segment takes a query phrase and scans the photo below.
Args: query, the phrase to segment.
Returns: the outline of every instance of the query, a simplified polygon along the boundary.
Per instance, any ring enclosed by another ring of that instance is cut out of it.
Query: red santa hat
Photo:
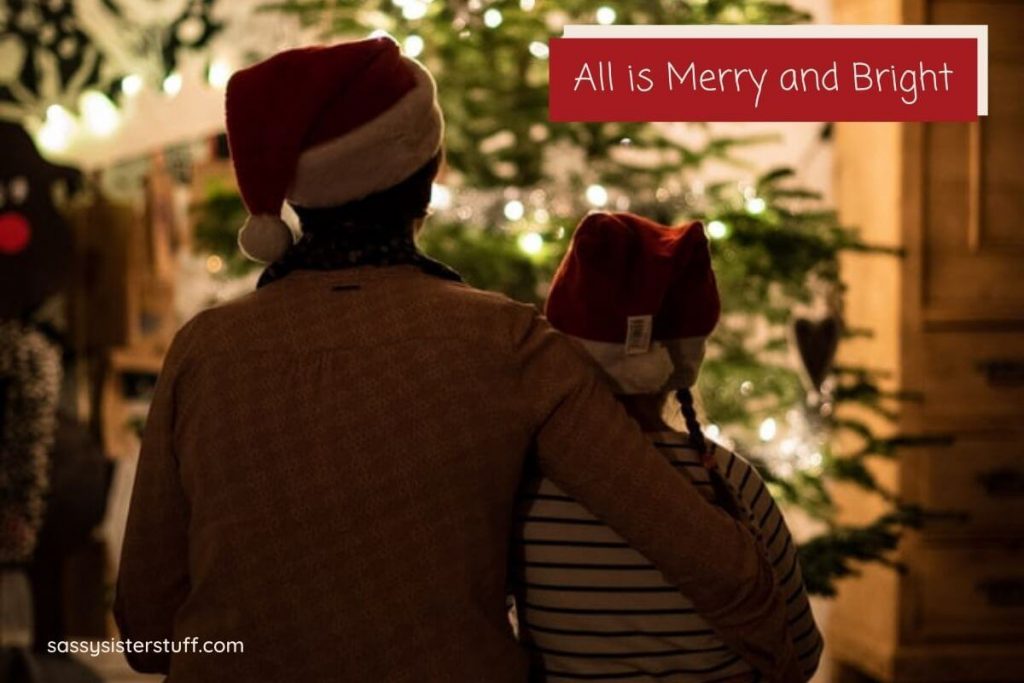
[[[388,188],[408,178],[439,152],[443,133],[443,121],[432,77],[420,63],[401,55],[397,44],[391,38],[383,37],[322,47],[318,46],[285,51],[234,74],[228,84],[226,99],[227,131],[231,155],[243,201],[251,215],[239,234],[240,249],[253,260],[267,262],[279,259],[294,240],[280,213],[284,199],[304,207],[336,206]]]
[[[555,328],[578,339],[606,372],[618,393],[633,394],[652,393],[689,387],[695,383],[707,339],[719,319],[720,303],[703,225],[696,221],[673,228],[658,224],[631,213],[589,213],[578,226],[569,249],[554,278],[546,305],[546,315]]]

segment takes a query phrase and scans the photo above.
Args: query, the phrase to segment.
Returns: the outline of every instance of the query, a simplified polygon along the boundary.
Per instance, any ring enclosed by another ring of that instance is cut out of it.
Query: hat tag
[[[647,353],[650,349],[651,343],[653,323],[653,316],[647,315],[645,316],[631,316],[627,317],[627,333],[625,343],[625,355],[635,355]]]

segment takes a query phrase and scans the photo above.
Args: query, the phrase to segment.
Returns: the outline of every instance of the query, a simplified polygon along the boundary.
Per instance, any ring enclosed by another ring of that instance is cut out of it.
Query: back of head
[[[226,106],[229,146],[242,198],[251,215],[239,236],[240,247],[251,259],[267,263],[278,260],[293,243],[292,234],[279,215],[285,199],[302,209],[315,210],[344,206],[396,187],[432,164],[441,149],[443,122],[432,77],[421,64],[404,56],[391,38],[376,38],[327,46],[289,50],[235,73],[228,84]]]
[[[442,154],[438,153],[410,176],[396,185],[370,195],[335,206],[321,207],[309,207],[296,204],[290,204],[299,219],[304,233],[313,233],[325,230],[346,230],[348,225],[355,229],[373,229],[377,226],[383,226],[387,229],[411,233],[416,222],[427,215],[433,183],[441,164]]]
[[[702,223],[693,222],[674,227],[661,225],[634,214],[601,212],[588,214],[578,226],[568,251],[553,280],[545,311],[553,327],[579,340],[605,372],[617,394],[651,394],[690,388],[695,383],[706,339],[717,323],[721,307]]]

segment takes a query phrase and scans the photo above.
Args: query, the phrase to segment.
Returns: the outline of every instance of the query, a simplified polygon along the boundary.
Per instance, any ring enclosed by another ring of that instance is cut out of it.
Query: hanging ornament
[[[823,318],[815,320],[807,317],[798,317],[793,320],[792,331],[804,378],[809,390],[816,396],[820,396],[833,365],[842,331],[842,325],[838,316],[831,314]]]
[[[24,564],[31,560],[43,518],[48,481],[50,452],[56,429],[55,419],[61,379],[60,350],[34,328],[19,321],[0,319],[0,443],[4,443],[3,459],[0,463],[0,567]]]
[[[54,202],[55,186],[63,182],[69,189],[80,184],[80,175],[75,169],[50,164],[41,157],[27,132],[18,125],[0,121],[0,215],[0,293],[0,319],[19,317],[30,312],[61,287],[69,270],[72,241],[71,231]]]

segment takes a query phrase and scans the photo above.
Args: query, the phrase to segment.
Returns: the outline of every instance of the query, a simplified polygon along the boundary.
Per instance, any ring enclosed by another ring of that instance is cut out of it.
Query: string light
[[[763,198],[754,196],[747,199],[745,203],[745,207],[748,212],[752,214],[761,214],[766,208],[766,202]]]
[[[418,35],[412,34],[406,38],[403,48],[406,55],[413,58],[418,57],[422,52],[425,46],[423,38]]]
[[[221,271],[224,265],[223,259],[219,256],[215,255],[210,255],[206,260],[206,268],[209,273],[215,274]]]
[[[77,124],[71,114],[61,105],[54,104],[47,107],[45,122],[37,133],[37,140],[40,146],[50,152],[63,152],[69,147],[72,136],[77,128]]]
[[[531,11],[535,6],[535,0],[520,0],[520,8],[524,11]]]
[[[724,222],[717,220],[713,220],[708,223],[707,227],[708,235],[713,239],[722,239],[726,237],[728,233],[728,228]]]
[[[176,96],[181,90],[183,81],[180,73],[176,72],[171,72],[164,80],[162,84],[162,88],[165,94],[171,97]]]
[[[606,205],[608,201],[608,194],[606,189],[602,185],[596,184],[592,184],[586,190],[585,195],[588,202],[595,207],[602,207]]]
[[[207,76],[209,84],[213,87],[219,89],[225,88],[232,74],[232,69],[229,63],[221,59],[213,61],[209,68]]]
[[[758,454],[778,477],[788,478],[799,472],[808,472],[820,474],[820,469],[824,461],[823,451],[824,439],[819,430],[809,422],[805,411],[794,409],[788,411],[784,422],[777,423],[772,419],[771,429],[766,428],[767,419],[762,424],[758,434],[767,445],[761,448]],[[767,431],[774,431],[769,439],[764,439]]]
[[[775,438],[777,431],[777,424],[774,418],[769,417],[762,421],[758,431],[759,437],[762,441],[767,442]]]
[[[601,6],[596,13],[596,19],[599,24],[606,25],[614,23],[617,16],[615,11],[613,8],[606,6]]]
[[[141,76],[137,74],[131,74],[124,77],[121,82],[121,89],[124,94],[129,97],[133,97],[139,93],[143,86],[143,80]]]
[[[517,242],[520,249],[525,253],[529,255],[536,255],[540,253],[544,246],[544,239],[539,233],[531,231],[520,234],[518,238]]]
[[[445,186],[438,183],[433,183],[431,191],[431,196],[429,206],[436,210],[444,210],[450,207],[451,201],[451,191]]]
[[[416,20],[421,19],[427,15],[427,3],[420,0],[406,0],[402,6],[402,14],[405,19],[410,20]]]
[[[539,59],[546,59],[549,55],[549,48],[545,43],[538,41],[534,41],[530,43],[529,48],[530,53],[535,57]]]
[[[511,221],[516,221],[524,217],[525,211],[525,207],[521,201],[513,199],[507,202],[504,207],[504,214],[507,219]]]
[[[499,9],[494,8],[490,8],[483,14],[483,20],[485,25],[490,28],[497,28],[503,21],[503,16]]]
[[[105,137],[110,135],[120,126],[120,115],[115,105],[103,94],[94,90],[90,90],[83,93],[79,100],[79,104],[85,128],[92,134],[99,137]]]

